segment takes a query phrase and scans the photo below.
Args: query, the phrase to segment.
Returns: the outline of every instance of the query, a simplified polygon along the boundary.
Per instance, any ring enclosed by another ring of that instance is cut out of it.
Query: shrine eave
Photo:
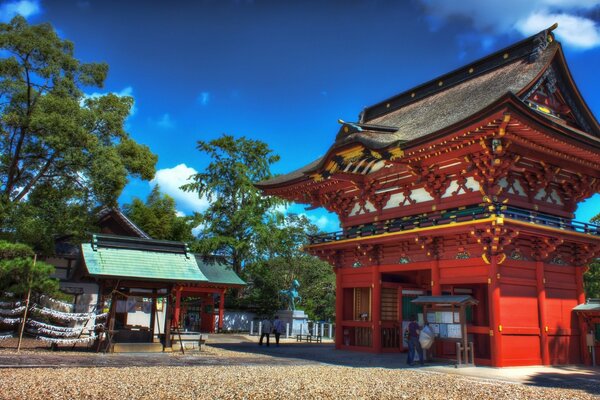
[[[539,235],[540,231],[547,232],[550,236],[563,238],[579,242],[600,244],[600,231],[596,234],[585,233],[546,226],[510,218],[501,217],[497,215],[492,215],[485,218],[474,220],[459,222],[454,222],[441,225],[422,227],[417,227],[401,231],[380,233],[368,236],[362,236],[346,239],[335,240],[312,244],[305,246],[306,250],[313,251],[321,249],[326,249],[343,248],[357,244],[379,243],[393,241],[399,238],[405,238],[412,239],[421,236],[426,236],[434,233],[437,235],[442,234],[451,234],[460,231],[464,231],[470,228],[483,225],[496,225],[513,226],[521,233],[535,235]]]

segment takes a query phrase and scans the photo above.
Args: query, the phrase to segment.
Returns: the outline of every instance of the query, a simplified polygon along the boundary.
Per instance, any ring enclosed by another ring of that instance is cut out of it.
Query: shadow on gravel
[[[251,354],[271,356],[277,358],[296,359],[302,363],[320,363],[341,366],[368,368],[388,368],[392,369],[405,368],[410,368],[406,363],[406,353],[373,354],[340,350],[335,350],[334,344],[315,344],[291,343],[281,344],[279,348],[272,344],[268,347],[266,345],[260,346],[255,342],[247,342],[243,343],[211,343],[211,347]]]
[[[565,373],[555,372],[557,373],[540,373],[533,375],[522,383],[533,386],[550,388],[573,389],[577,389],[599,397],[600,393],[600,369],[578,370],[568,367],[553,367],[569,372]]]

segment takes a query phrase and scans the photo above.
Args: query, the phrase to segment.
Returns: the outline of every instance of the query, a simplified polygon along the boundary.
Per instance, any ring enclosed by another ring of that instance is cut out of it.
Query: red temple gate
[[[331,263],[336,273],[336,347],[373,352],[402,351],[402,329],[408,318],[421,312],[407,300],[420,294],[439,295],[469,294],[478,301],[467,314],[468,334],[474,344],[476,363],[498,366],[581,363],[590,361],[585,346],[584,328],[572,308],[584,302],[583,275],[589,261],[600,254],[600,227],[572,220],[577,204],[600,190],[600,127],[573,82],[560,46],[551,33],[553,27],[515,45],[363,110],[357,123],[343,123],[335,142],[324,157],[294,172],[257,184],[265,193],[315,207],[323,207],[338,214],[344,231],[312,237],[308,251]],[[438,355],[453,357],[453,346],[438,345]]]

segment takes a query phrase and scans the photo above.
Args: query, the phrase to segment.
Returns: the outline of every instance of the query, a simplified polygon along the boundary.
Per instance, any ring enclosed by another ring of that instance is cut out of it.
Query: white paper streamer
[[[83,330],[70,332],[55,331],[43,328],[37,328],[37,333],[40,334],[58,338],[72,338],[77,337],[80,335]]]
[[[91,343],[97,339],[97,335],[92,335],[85,338],[63,339],[55,338],[51,338],[40,336],[37,337],[37,339],[48,343],[57,344],[70,345],[86,343]]]
[[[13,315],[22,314],[24,311],[26,307],[24,306],[20,306],[22,307],[19,307],[11,309],[0,309],[0,314],[3,315]]]
[[[0,308],[10,308],[19,307],[23,304],[20,302],[1,302],[0,300]]]
[[[45,295],[41,295],[40,298],[41,299],[55,306],[61,307],[71,312],[73,311],[74,305],[61,301],[57,300]]]
[[[52,325],[37,321],[30,319],[27,320],[27,325],[32,327],[35,328],[40,328],[53,331],[62,332],[76,332],[80,333],[83,328],[75,327],[65,327]]]
[[[6,318],[0,317],[0,323],[4,324],[9,325],[19,324],[21,322],[21,318]]]
[[[41,308],[36,305],[32,306],[32,310],[46,316],[67,321],[85,321],[93,318],[100,319],[107,317],[107,313],[97,315],[93,313],[69,313],[53,310],[46,307],[41,307]]]
[[[0,334],[0,341],[3,340],[9,339],[14,337],[14,334],[12,333],[8,333],[10,334]]]

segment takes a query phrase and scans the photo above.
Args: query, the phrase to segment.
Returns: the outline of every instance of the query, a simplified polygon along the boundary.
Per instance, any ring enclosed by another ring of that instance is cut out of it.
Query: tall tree
[[[191,183],[182,186],[183,190],[196,192],[199,197],[206,196],[210,204],[207,210],[199,216],[204,227],[194,250],[206,254],[212,253],[227,256],[235,272],[240,273],[243,264],[255,256],[254,241],[258,228],[264,224],[265,213],[273,207],[284,202],[276,198],[263,196],[253,184],[271,177],[270,166],[279,159],[265,143],[243,137],[237,139],[228,134],[209,142],[198,141],[198,151],[207,154],[211,161],[205,171],[191,176]]]
[[[109,68],[105,63],[81,63],[74,55],[74,45],[69,41],[61,39],[50,24],[29,25],[24,18],[17,16],[8,23],[0,23],[0,49],[4,55],[0,60],[0,223],[18,233],[21,227],[15,225],[25,222],[18,217],[24,207],[37,216],[47,216],[53,211],[44,207],[51,206],[48,202],[28,203],[29,197],[61,197],[62,204],[86,210],[98,204],[113,205],[127,182],[128,174],[149,180],[153,177],[157,158],[148,148],[133,141],[123,127],[133,104],[133,99],[112,94],[96,97],[85,97],[83,88],[102,87]]]
[[[306,311],[310,318],[318,320],[329,320],[335,316],[335,275],[330,265],[303,251],[303,246],[307,244],[308,235],[319,233],[317,227],[310,223],[306,217],[292,214],[284,216],[273,213],[268,216],[266,223],[258,229],[256,246],[261,255],[244,269],[244,276],[249,284],[243,300],[247,305],[254,308],[261,313],[271,314],[280,309],[285,305],[279,293],[280,290],[290,287],[292,280],[297,279],[300,283],[299,293],[303,299],[298,308]]]
[[[584,276],[584,283],[586,296],[589,298],[600,298],[600,259],[595,259],[589,266],[588,270]],[[591,222],[596,223],[600,223],[600,213],[591,219]]]
[[[170,240],[189,242],[194,239],[192,232],[193,217],[178,216],[175,204],[175,200],[169,196],[160,192],[159,186],[155,185],[147,198],[145,203],[138,198],[134,198],[131,204],[124,205],[123,209],[126,215],[143,230],[155,239]]]

